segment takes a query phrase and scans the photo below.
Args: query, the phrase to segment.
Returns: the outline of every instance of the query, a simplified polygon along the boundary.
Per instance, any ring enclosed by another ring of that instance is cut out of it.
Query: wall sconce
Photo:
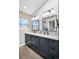
[[[34,20],[39,20],[39,16],[35,16],[31,19]]]

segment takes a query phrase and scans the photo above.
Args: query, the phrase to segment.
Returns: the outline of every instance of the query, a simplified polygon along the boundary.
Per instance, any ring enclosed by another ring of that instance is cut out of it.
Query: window
[[[27,19],[21,18],[20,17],[19,24],[21,27],[26,27],[29,23],[29,21]]]

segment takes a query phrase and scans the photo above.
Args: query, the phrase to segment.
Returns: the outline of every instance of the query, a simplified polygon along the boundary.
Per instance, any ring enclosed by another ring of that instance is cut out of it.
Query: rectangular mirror
[[[33,20],[32,23],[32,30],[39,30],[39,20]]]
[[[57,32],[58,27],[58,23],[57,16],[55,15],[48,17],[42,19],[42,27],[43,31],[48,31],[51,32],[49,31],[56,32]]]

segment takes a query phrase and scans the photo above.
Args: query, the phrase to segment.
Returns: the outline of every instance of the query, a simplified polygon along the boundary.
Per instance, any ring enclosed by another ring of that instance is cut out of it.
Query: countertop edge
[[[31,33],[25,32],[25,34],[29,34],[42,37],[51,39],[58,40],[59,40],[59,36],[58,38],[59,35],[50,35],[52,36],[46,35],[35,33]]]

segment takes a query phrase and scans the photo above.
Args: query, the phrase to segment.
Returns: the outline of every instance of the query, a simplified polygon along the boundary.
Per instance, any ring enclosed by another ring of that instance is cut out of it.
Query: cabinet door
[[[28,35],[27,37],[27,34],[25,34],[25,42],[26,44],[28,40],[27,39]]]
[[[39,48],[39,37],[37,36],[33,36],[32,34],[31,38],[32,40],[31,44],[34,49],[38,50]]]
[[[27,34],[25,34],[25,44],[31,46],[31,35]]]
[[[47,59],[48,57],[48,39],[46,38],[41,38],[40,41],[40,53],[46,57]]]
[[[54,43],[54,51],[56,52],[54,56],[54,59],[59,59],[59,41],[55,40]]]
[[[30,35],[26,34],[25,35],[25,43],[27,43]]]
[[[59,57],[59,42],[55,40],[49,40],[49,59],[58,59]]]

